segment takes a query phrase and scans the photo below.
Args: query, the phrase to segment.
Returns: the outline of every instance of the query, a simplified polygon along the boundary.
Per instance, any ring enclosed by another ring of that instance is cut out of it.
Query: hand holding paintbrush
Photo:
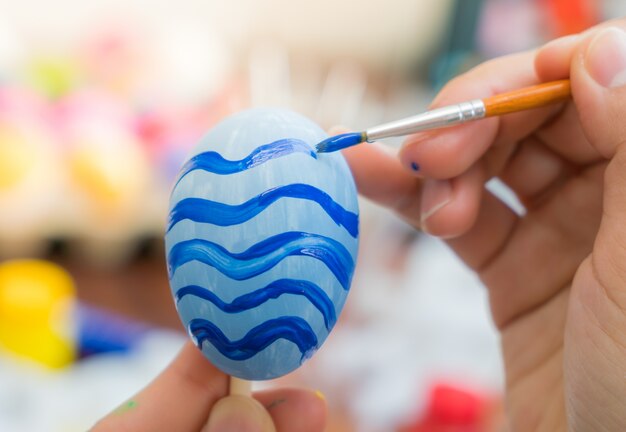
[[[621,378],[626,367],[626,88],[626,20],[622,19],[554,42],[536,50],[495,59],[460,76],[442,90],[437,101],[458,101],[489,94],[493,88],[515,90],[525,85],[570,77],[573,98],[567,102],[482,122],[410,136],[396,156],[373,145],[356,146],[343,152],[362,195],[397,212],[403,220],[435,236],[445,238],[448,244],[484,284],[494,324],[499,329],[504,368],[509,427],[516,430],[626,430],[626,384]],[[485,185],[491,178],[497,178],[523,203],[524,212],[515,212]],[[416,259],[410,269],[423,269],[432,252],[420,243],[415,250],[427,251]],[[438,289],[448,270],[446,263],[430,288]],[[519,91],[513,93],[513,105],[524,109],[541,104],[519,104]],[[457,107],[453,125],[466,120]],[[367,131],[353,140],[351,145],[371,137]],[[517,109],[491,110],[493,117]],[[487,107],[495,98],[482,99],[487,117]]]
[[[343,134],[331,137],[317,144],[316,148],[319,153],[332,152],[365,142],[371,142],[384,138],[407,135],[425,130],[452,126],[480,119],[512,113],[543,106],[562,101],[570,97],[570,80],[558,80],[537,85],[482,99],[476,99],[435,109],[410,117],[370,128],[365,131]]]

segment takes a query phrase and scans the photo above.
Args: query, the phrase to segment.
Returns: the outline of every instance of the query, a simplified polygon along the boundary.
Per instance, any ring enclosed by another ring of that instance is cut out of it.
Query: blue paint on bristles
[[[353,133],[347,133],[334,136],[328,138],[316,145],[316,149],[318,153],[333,152],[344,149],[351,146],[359,144],[363,142],[367,141],[367,136],[365,132],[357,132]]]

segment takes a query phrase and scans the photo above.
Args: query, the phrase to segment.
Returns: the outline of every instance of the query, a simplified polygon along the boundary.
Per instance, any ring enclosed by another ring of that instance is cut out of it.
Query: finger
[[[132,431],[174,430],[183,432],[200,430],[208,417],[211,409],[216,401],[227,394],[228,384],[228,377],[212,365],[192,343],[188,342],[173,361],[157,378],[138,394],[99,422],[92,430],[99,432],[127,430]]]
[[[535,66],[537,74],[542,81],[546,81],[562,79],[570,77],[570,69],[572,61],[572,57],[578,46],[583,40],[591,38],[600,31],[607,28],[624,25],[624,18],[618,18],[613,20],[605,21],[590,28],[579,34],[570,35],[559,38],[549,42],[539,49],[535,61]]]
[[[461,176],[451,180],[425,180],[422,204],[423,211],[421,224],[423,229],[431,234],[446,238],[448,243],[467,265],[479,272],[489,264],[495,255],[499,253],[505,245],[518,221],[518,216],[498,198],[484,188],[485,170],[479,163]],[[441,194],[447,188],[449,195],[447,201],[442,201]],[[436,205],[437,201],[445,204]]]
[[[499,253],[481,269],[481,278],[487,286],[491,287],[489,294],[494,322],[501,328],[526,313],[543,304],[570,283],[577,268],[590,251],[600,219],[600,209],[602,197],[601,180],[605,164],[597,164],[570,178],[551,199],[547,201],[519,221]],[[522,267],[533,271],[521,271]],[[505,277],[508,283],[501,283]]]
[[[592,146],[582,128],[578,108],[572,101],[564,107],[557,119],[544,125],[533,134],[539,139],[553,152],[561,157],[565,160],[580,166],[586,166],[594,164],[604,159],[598,150]]]
[[[419,226],[420,210],[420,201],[421,181],[404,170],[396,156],[380,144],[375,143],[371,144],[363,144],[346,149],[342,151],[349,165],[360,194],[386,207],[393,209],[415,226]]]
[[[587,165],[596,163],[602,159],[602,155],[591,144],[583,131],[580,121],[580,115],[576,105],[570,102],[559,116],[558,120],[546,125],[536,132],[537,136],[555,153],[561,156],[568,161],[582,165]],[[540,79],[546,81],[570,77],[570,69],[574,54],[579,46],[593,36],[593,32],[588,32],[584,34],[568,36],[553,41],[538,50],[535,60],[535,68]]]
[[[576,34],[556,39],[546,44],[538,50],[535,59],[535,68],[537,75],[541,80],[546,81],[556,80],[569,78],[571,59],[574,52],[584,35]]]
[[[421,205],[422,210],[420,223],[423,230],[433,235],[444,238],[453,238],[459,236],[471,228],[475,221],[478,211],[484,186],[484,170],[478,165],[458,177],[450,180],[439,180],[427,179],[424,184]]]
[[[625,24],[623,20],[618,25],[597,32],[577,49],[572,58],[571,71],[572,92],[581,116],[582,127],[592,145],[605,157],[610,160],[604,174],[604,187],[602,201],[602,218],[591,256],[579,269],[570,304],[570,316],[574,317],[567,328],[565,350],[565,376],[571,398],[569,410],[571,422],[574,428],[582,424],[591,429],[598,429],[600,418],[604,425],[610,424],[614,430],[623,430],[626,425],[623,416],[616,414],[624,411],[623,382],[614,378],[622,373],[622,366],[626,361],[626,336],[622,330],[626,325],[626,295],[623,290],[626,283],[626,231],[623,224],[626,217],[626,126],[624,120],[626,116],[626,41]],[[587,396],[599,390],[605,395],[600,401]]]
[[[505,247],[519,220],[518,216],[506,205],[502,201],[489,191],[484,190],[475,223],[461,236],[447,240],[448,244],[467,265],[479,273],[488,266],[493,260]]]
[[[626,20],[620,20],[619,27],[613,26],[599,31],[583,45],[579,47],[573,57],[571,73],[572,91],[581,115],[582,127],[593,146],[606,158],[612,158],[606,171],[602,222],[592,261],[597,270],[597,276],[605,279],[600,281],[608,290],[608,294],[619,295],[619,303],[626,306],[626,297],[622,294],[626,275],[623,263],[626,262],[626,231],[623,227],[626,213],[626,155],[626,125],[624,121],[626,114]]]
[[[421,175],[439,179],[456,177],[468,169],[489,151],[493,152],[495,161],[486,161],[490,171],[497,171],[497,167],[503,165],[514,148],[498,149],[503,146],[510,146],[528,135],[557,114],[562,108],[562,104],[468,123],[463,125],[416,134],[408,138],[400,152],[400,156],[403,166],[410,171],[410,166],[419,165]],[[538,83],[539,81],[533,66],[534,52],[527,52],[490,61],[451,81],[441,92],[434,102],[435,107],[478,98],[483,98]]]
[[[327,418],[327,410],[325,398],[320,392],[315,392],[306,390],[285,388],[254,393],[254,396],[265,408],[272,418],[277,431],[282,432],[298,431],[301,432],[320,432],[324,430]]]
[[[202,429],[203,432],[228,432],[232,431],[243,432],[277,432],[271,417],[263,405],[256,400],[250,397],[241,395],[233,395],[222,398],[213,406],[207,423]]]
[[[520,143],[518,150],[508,163],[506,167],[500,175],[500,179],[512,189],[527,209],[531,209],[548,197],[561,184],[576,171],[572,164],[553,152],[541,141],[535,136],[531,136]]]

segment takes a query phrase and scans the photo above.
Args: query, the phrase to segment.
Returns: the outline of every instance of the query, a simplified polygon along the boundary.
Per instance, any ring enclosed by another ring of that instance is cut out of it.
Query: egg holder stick
[[[252,382],[250,381],[231,376],[229,386],[229,395],[233,396],[235,395],[246,396],[250,397],[251,393]]]

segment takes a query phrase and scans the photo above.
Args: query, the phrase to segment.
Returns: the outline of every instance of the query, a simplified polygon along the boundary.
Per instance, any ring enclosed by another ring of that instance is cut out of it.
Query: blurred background
[[[626,13],[626,3],[619,0],[320,0],[182,0],[0,1],[0,431],[83,431],[151,380],[172,359],[186,338],[173,306],[164,263],[163,237],[168,196],[173,180],[187,152],[209,128],[228,114],[253,106],[282,106],[298,111],[326,128],[339,124],[359,129],[424,110],[439,87],[452,77],[489,58],[537,46],[550,39],[582,30],[600,21]],[[503,380],[497,336],[489,317],[486,293],[478,280],[440,242],[415,231],[384,210],[362,200],[360,257],[351,293],[338,325],[318,354],[301,369],[275,382],[255,383],[256,388],[287,384],[313,387],[326,394],[330,409],[329,431],[363,431],[470,432],[505,430],[501,399]],[[496,182],[489,186],[508,196]],[[389,140],[391,150],[401,141]]]

